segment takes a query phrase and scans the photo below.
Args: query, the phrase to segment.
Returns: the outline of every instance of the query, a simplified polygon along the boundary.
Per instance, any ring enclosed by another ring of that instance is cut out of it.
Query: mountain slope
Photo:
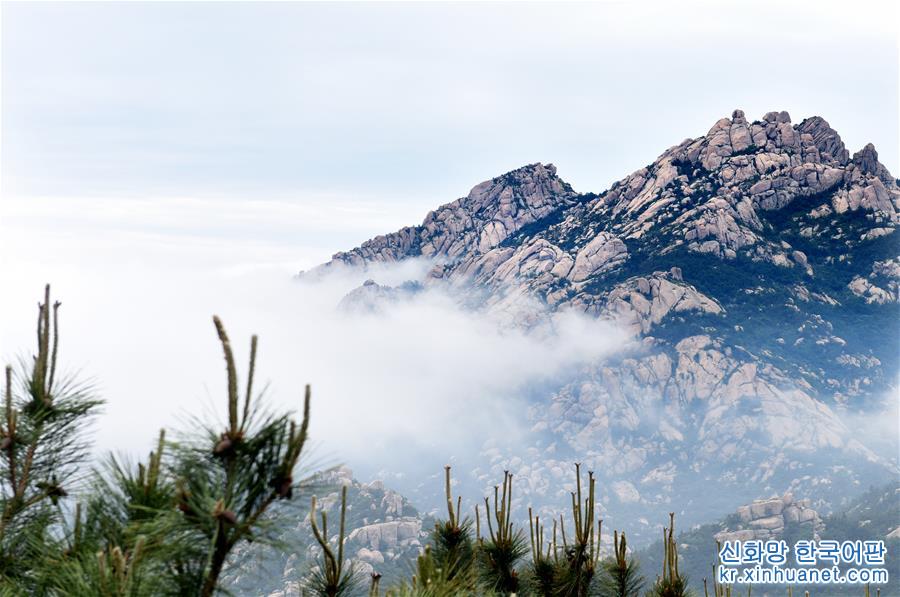
[[[426,257],[435,265],[422,284],[451,289],[467,307],[513,313],[524,328],[564,310],[616,321],[635,341],[616,356],[591,365],[566,380],[531,409],[532,445],[540,456],[517,470],[526,494],[541,497],[545,478],[577,457],[604,474],[608,507],[622,513],[665,511],[668,504],[724,512],[753,497],[791,490],[820,495],[826,510],[860,485],[897,472],[896,464],[871,448],[859,423],[896,395],[900,329],[898,314],[900,190],[870,144],[851,157],[837,132],[818,116],[793,125],[787,112],[772,112],[751,123],[740,110],[720,120],[704,136],[686,140],[600,194],[574,192],[552,165],[532,164],[476,186],[468,196],[432,211],[421,225],[376,238],[335,257],[317,270]],[[488,483],[519,453],[494,450],[479,482]],[[542,308],[522,310],[535,298]]]
[[[783,539],[792,550],[798,540],[884,541],[886,548],[884,568],[889,572],[889,583],[880,587],[870,586],[871,594],[878,588],[883,596],[900,594],[900,559],[897,552],[900,547],[900,533],[891,534],[900,519],[900,487],[896,481],[885,486],[873,487],[831,515],[820,518],[814,510],[797,508],[807,500],[794,500],[790,494],[743,506],[718,522],[696,526],[679,534],[679,564],[695,590],[701,593],[704,577],[712,585],[713,573],[712,564],[717,561],[716,540]],[[662,567],[663,544],[660,540],[638,551],[633,556],[640,561],[643,572],[649,576]],[[848,589],[847,585],[794,585],[793,594],[802,594],[807,590],[818,597],[840,597],[863,593]],[[782,595],[785,591],[785,585],[755,585],[752,594]],[[762,527],[773,518],[760,518],[774,513],[775,520],[782,519],[781,526],[770,531]],[[750,521],[747,513],[753,509],[761,515]],[[793,565],[794,554],[790,553],[787,560]]]

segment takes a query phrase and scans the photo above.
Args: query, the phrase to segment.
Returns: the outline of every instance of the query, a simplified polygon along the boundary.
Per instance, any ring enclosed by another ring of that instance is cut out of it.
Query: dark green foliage
[[[462,498],[454,499],[451,492],[449,467],[444,470],[449,519],[438,523],[432,535],[432,543],[418,559],[416,572],[410,582],[404,582],[387,592],[387,596],[440,595],[532,595],[538,597],[586,597],[597,593],[602,521],[596,520],[596,481],[592,472],[588,473],[587,495],[583,495],[580,465],[576,464],[576,490],[571,495],[573,535],[566,534],[564,517],[554,520],[552,536],[545,537],[545,527],[529,508],[530,561],[524,561],[529,552],[529,545],[522,531],[515,528],[512,517],[512,475],[505,471],[502,485],[495,486],[493,500],[485,498],[485,517],[482,523],[480,508],[476,507],[476,541],[472,547],[469,526],[458,521]],[[627,586],[635,586],[636,569],[632,567]]]
[[[627,558],[627,551],[626,540],[624,532],[620,535],[614,530],[614,557],[603,560],[596,593],[600,597],[627,597],[638,596],[643,588],[644,580],[640,575],[638,563],[632,558]]]
[[[612,560],[604,560],[602,575],[599,581],[596,594],[600,597],[628,597],[640,595],[644,584],[643,579],[640,575],[640,567],[636,560],[629,559],[624,567]]]
[[[510,594],[518,592],[519,582],[518,573],[516,567],[520,560],[527,554],[528,548],[521,530],[515,530],[511,517],[512,505],[512,474],[505,470],[501,491],[501,486],[494,486],[493,508],[488,498],[484,498],[488,536],[478,538],[477,559],[479,577],[483,586],[488,590],[500,594]]]
[[[178,595],[185,587],[178,584],[178,578],[170,574],[166,561],[183,557],[183,547],[164,534],[152,532],[154,520],[174,505],[174,485],[161,464],[166,446],[164,432],[160,432],[156,450],[150,453],[147,464],[129,465],[110,455],[104,468],[96,471],[84,504],[77,504],[71,526],[65,531],[66,544],[61,556],[48,563],[54,567],[48,583],[61,593],[77,595]]]
[[[184,575],[177,569],[172,570],[202,595],[212,595],[216,590],[219,577],[231,551],[240,542],[250,540],[267,540],[268,521],[262,516],[276,500],[291,498],[295,487],[293,473],[307,438],[309,419],[310,390],[306,387],[302,423],[298,426],[287,414],[277,415],[268,413],[254,402],[252,393],[257,341],[252,337],[248,379],[242,409],[239,404],[236,367],[229,340],[220,319],[213,317],[225,357],[228,385],[228,419],[220,433],[215,426],[202,424],[204,437],[189,436],[176,445],[172,473],[176,480],[176,512],[161,521],[166,534],[184,539],[185,545],[204,545],[202,574],[197,579],[189,566]],[[192,553],[185,563],[197,563]]]
[[[450,577],[446,569],[441,566],[434,556],[431,546],[426,546],[424,552],[417,558],[415,571],[410,582],[403,581],[398,586],[387,591],[387,597],[451,597],[478,594],[474,585],[470,584],[465,576],[458,575]]]
[[[11,367],[6,367],[4,401],[0,423],[0,587],[24,594],[39,591],[44,583],[40,567],[54,551],[47,547],[62,548],[58,536],[63,519],[61,503],[79,484],[78,471],[87,456],[88,443],[85,438],[85,428],[102,403],[93,396],[91,387],[59,374],[57,368],[59,340],[58,316],[59,302],[50,303],[50,285],[45,287],[44,301],[38,304],[37,351],[29,366],[24,363],[16,374]]]
[[[531,508],[528,509],[529,519],[531,550],[531,561],[526,568],[523,577],[523,584],[526,593],[537,595],[552,595],[555,588],[558,559],[555,552],[553,543],[548,543],[545,551],[544,533],[545,529],[540,520],[540,516],[534,516]],[[554,520],[554,543],[556,529]]]
[[[471,519],[461,516],[461,498],[453,499],[451,483],[451,467],[445,466],[445,492],[448,514],[447,521],[437,521],[431,535],[432,547],[431,557],[434,564],[442,570],[442,574],[449,580],[455,579],[463,586],[474,587],[474,579],[473,568],[475,560],[475,546],[472,536]]]
[[[667,579],[659,579],[649,592],[648,597],[686,597],[694,594],[688,587],[687,580],[682,577]]]
[[[443,597],[493,594],[479,584],[478,559],[482,542],[473,540],[471,519],[461,516],[461,498],[454,499],[452,492],[451,469],[448,465],[445,469],[445,492],[448,516],[446,520],[437,521],[431,533],[430,543],[418,557],[411,580],[402,582],[385,592],[388,597]],[[369,593],[378,595],[374,581]],[[476,508],[476,526],[479,520]]]
[[[570,544],[566,538],[564,521],[560,518],[560,529],[563,544],[558,558],[559,564],[553,594],[571,597],[583,597],[589,595],[594,582],[600,560],[600,539],[602,528],[602,520],[597,520],[596,536],[594,532],[594,523],[596,515],[596,480],[592,471],[588,471],[588,495],[584,499],[582,495],[582,485],[580,464],[576,463],[576,491],[571,494],[574,539]],[[554,532],[554,545],[556,541]]]
[[[452,524],[448,521],[437,523],[431,534],[434,560],[446,571],[448,577],[453,578],[458,576],[465,577],[471,569],[475,555],[475,550],[472,538],[471,520],[466,519],[457,525]]]
[[[145,543],[142,536],[136,543],[132,550],[124,551],[117,546],[98,551],[91,557],[77,558],[62,562],[60,568],[55,572],[52,593],[75,597],[116,596],[148,596],[165,594],[172,589],[160,585],[157,576],[144,569]]]
[[[529,508],[530,561],[523,561],[529,552],[529,545],[522,531],[515,528],[512,517],[512,475],[505,471],[502,485],[495,486],[493,500],[485,498],[485,517],[482,523],[480,508],[476,507],[476,541],[472,550],[469,526],[459,522],[460,498],[454,499],[450,491],[449,467],[445,471],[445,480],[449,520],[438,523],[432,535],[432,543],[418,561],[417,571],[412,581],[388,591],[387,595],[531,595],[545,597],[583,597],[596,594],[597,575],[600,564],[600,535],[603,522],[596,519],[596,481],[592,472],[588,473],[587,495],[583,495],[580,465],[576,464],[576,490],[571,495],[573,535],[566,535],[564,518],[554,519],[552,536],[545,537],[545,527]],[[636,573],[632,567],[633,574],[629,578],[630,587]]]
[[[82,429],[100,404],[87,389],[57,374],[58,332],[56,302],[51,311],[48,286],[37,319],[38,350],[29,369],[23,366],[16,385],[11,367],[6,369],[5,399],[0,424],[0,594],[137,596],[150,595],[211,595],[219,591],[219,578],[235,546],[252,540],[267,541],[272,523],[265,515],[274,501],[290,499],[298,485],[292,477],[307,437],[309,418],[309,390],[307,386],[302,423],[298,425],[287,415],[269,414],[252,395],[257,343],[255,336],[251,343],[250,366],[243,403],[238,400],[237,372],[228,337],[218,317],[213,319],[226,358],[228,423],[211,425],[199,420],[178,442],[167,442],[163,432],[147,462],[133,465],[113,457],[87,481],[76,475],[88,452]],[[71,511],[63,509],[63,501],[77,489],[82,499]]]
[[[751,155],[759,152],[762,149],[753,143],[750,143],[747,147],[741,150],[735,151],[730,155],[733,157],[744,155]]]
[[[554,594],[555,586],[558,570],[556,563],[545,559],[533,560],[529,563],[524,572],[522,582],[525,594],[540,596],[549,596]]]

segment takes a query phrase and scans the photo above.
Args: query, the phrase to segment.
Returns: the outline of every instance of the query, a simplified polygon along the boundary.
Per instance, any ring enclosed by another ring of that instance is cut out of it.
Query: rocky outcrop
[[[900,302],[900,257],[891,260],[877,261],[873,264],[871,272],[867,277],[855,276],[847,286],[853,294],[863,299],[868,303],[875,303],[880,304]]]
[[[886,167],[879,162],[877,151],[872,143],[868,143],[863,149],[853,155],[852,163],[858,167],[860,172],[865,175],[872,175],[878,177],[884,184],[889,186],[895,183],[894,179],[888,171]]]
[[[358,559],[373,564],[383,564],[386,560],[395,559],[399,556],[422,547],[422,520],[417,517],[403,517],[399,519],[366,525],[355,529],[348,535],[346,546],[351,553],[356,553]]]
[[[677,269],[670,273],[655,272],[649,276],[633,278],[615,286],[607,296],[603,314],[613,318],[634,334],[646,334],[672,314],[679,313],[710,314],[721,314],[724,310],[717,302],[681,280]]]
[[[627,258],[627,247],[620,239],[608,233],[601,232],[579,250],[575,257],[574,266],[567,277],[573,282],[582,282],[593,276],[614,269],[622,264]]]
[[[786,492],[785,496],[755,501],[751,504],[739,507],[736,512],[739,522],[738,528],[720,532],[715,535],[716,541],[723,542],[727,541],[776,540],[782,537],[786,527],[792,525],[804,526],[813,532],[813,537],[817,539],[824,526],[818,512],[811,508],[809,499],[794,500],[792,494]]]

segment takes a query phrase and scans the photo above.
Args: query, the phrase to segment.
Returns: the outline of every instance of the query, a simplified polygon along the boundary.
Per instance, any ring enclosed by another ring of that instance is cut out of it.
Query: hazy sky
[[[593,4],[115,3],[3,3],[3,193],[8,196],[67,196],[129,198],[197,197],[386,205],[405,204],[416,219],[436,203],[460,196],[479,181],[534,161],[553,162],[576,189],[600,191],[686,137],[702,135],[720,117],[740,106],[753,119],[770,110],[789,110],[796,122],[809,115],[823,115],[843,136],[852,152],[872,140],[890,169],[898,172],[898,66],[896,2],[602,2]]]
[[[209,313],[230,310],[236,337],[280,325],[271,305],[291,305],[279,281],[373,235],[420,222],[429,209],[465,194],[476,183],[530,162],[553,162],[576,190],[599,192],[685,138],[700,135],[737,107],[756,119],[771,110],[788,110],[795,121],[821,114],[840,132],[852,153],[871,140],[894,175],[898,175],[898,13],[894,2],[689,2],[572,4],[4,3],[2,9],[2,152],[0,192],[0,356],[8,358],[31,345],[33,305],[44,281],[52,281],[64,301],[70,361],[101,379],[114,427],[101,431],[107,445],[145,444],[145,427],[167,421],[161,412],[204,393],[203,384],[221,375]],[[146,369],[170,370],[172,346],[184,359],[203,350],[205,368],[191,366],[173,389]],[[315,382],[315,372],[285,358],[279,373]]]

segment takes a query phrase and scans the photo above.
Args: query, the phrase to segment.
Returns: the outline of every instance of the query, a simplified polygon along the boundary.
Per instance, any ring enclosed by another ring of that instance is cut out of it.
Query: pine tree
[[[521,559],[527,554],[528,549],[521,530],[515,530],[511,515],[512,505],[513,476],[509,471],[505,471],[502,486],[494,486],[493,509],[488,498],[484,498],[488,536],[478,538],[476,556],[479,578],[485,590],[503,595],[514,594],[519,590],[518,572],[516,568]]]
[[[148,595],[212,595],[219,590],[219,579],[235,546],[252,540],[268,542],[275,522],[266,515],[277,500],[290,500],[299,486],[293,477],[308,435],[310,391],[307,385],[299,426],[288,413],[272,414],[253,391],[258,338],[251,339],[249,371],[242,402],[239,397],[237,371],[229,338],[218,316],[213,319],[227,365],[227,422],[214,424],[198,420],[173,443],[161,432],[148,461],[134,464],[112,456],[87,479],[79,475],[88,453],[84,430],[102,403],[92,395],[91,387],[60,374],[57,366],[59,343],[58,302],[51,305],[49,285],[38,308],[37,353],[27,366],[5,368],[3,404],[0,413],[0,595],[34,594],[133,597]],[[63,501],[77,489],[82,497],[73,509],[63,509]]]
[[[30,363],[23,362],[17,371],[9,365],[5,369],[4,399],[0,421],[0,587],[20,594],[38,592],[42,586],[41,563],[62,546],[57,537],[63,518],[62,503],[81,481],[78,474],[88,455],[89,444],[85,436],[86,430],[102,403],[94,394],[91,386],[59,372],[58,367],[59,333],[58,313],[61,302],[50,303],[50,286],[46,285],[43,302],[38,303],[37,351]]]
[[[559,561],[557,551],[549,540],[545,551],[544,546],[544,533],[546,529],[541,522],[540,517],[535,515],[529,506],[528,512],[529,516],[529,530],[531,550],[531,561],[526,568],[523,580],[526,593],[542,597],[551,597],[554,593]],[[554,536],[556,531],[555,520],[554,522]]]
[[[344,547],[346,535],[347,488],[345,484],[341,490],[341,504],[339,530],[336,540],[337,548],[337,555],[332,548],[328,533],[327,518],[326,512],[321,512],[321,530],[316,520],[316,496],[312,497],[310,516],[310,521],[313,534],[322,551],[322,557],[318,565],[312,572],[305,585],[313,594],[323,597],[341,597],[353,593],[360,586],[360,581],[354,570],[352,563],[345,568]],[[369,591],[377,591],[377,581],[374,589]]]
[[[431,535],[432,550],[430,556],[447,580],[455,579],[462,585],[472,587],[475,580],[474,575],[475,547],[472,536],[472,523],[470,518],[462,516],[461,510],[462,506],[461,496],[454,501],[452,492],[451,473],[451,466],[445,466],[445,494],[448,516],[447,520],[437,521]]]
[[[614,532],[614,557],[606,560],[602,563],[602,571],[597,593],[598,597],[637,597],[641,592],[644,580],[639,573],[639,567],[635,560],[627,557],[627,549],[625,533]]]
[[[674,534],[674,513],[670,513],[670,526],[663,529],[664,549],[664,560],[662,574],[657,580],[649,593],[650,597],[689,597],[694,594],[688,588],[688,582],[686,577],[679,573],[677,547]]]
[[[184,593],[209,597],[217,591],[219,579],[228,557],[237,544],[254,540],[267,542],[272,522],[263,517],[276,500],[290,500],[297,485],[293,476],[308,435],[310,411],[310,387],[306,387],[301,421],[299,425],[287,414],[273,414],[267,411],[253,393],[258,337],[251,337],[248,376],[242,404],[239,399],[237,371],[230,341],[220,318],[213,317],[214,324],[225,357],[227,380],[227,420],[221,428],[198,420],[197,425],[204,432],[187,434],[181,442],[174,443],[171,474],[175,481],[175,510],[172,514],[154,519],[152,533],[180,546],[181,556],[171,561],[170,570]]]

